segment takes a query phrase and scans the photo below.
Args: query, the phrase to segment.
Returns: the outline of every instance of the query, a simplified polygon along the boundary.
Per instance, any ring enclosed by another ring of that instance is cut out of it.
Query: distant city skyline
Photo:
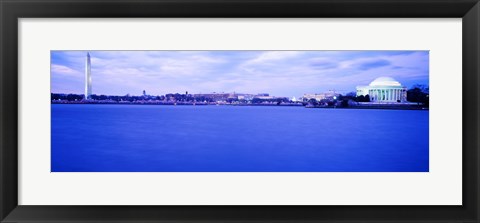
[[[386,76],[394,78],[409,89],[415,84],[429,85],[429,52],[425,51],[51,51],[51,92],[81,94],[85,93],[85,59],[90,52],[91,62],[92,94],[102,95],[142,95],[144,89],[148,95],[163,95],[169,93],[183,93],[187,91],[192,94],[217,92],[258,93],[268,93],[275,96],[298,97],[306,93],[319,93],[331,90],[341,93],[355,92],[357,85],[367,85],[377,77]]]

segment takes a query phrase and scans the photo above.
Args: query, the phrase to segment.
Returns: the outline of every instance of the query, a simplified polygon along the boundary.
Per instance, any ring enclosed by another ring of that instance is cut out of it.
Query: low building
[[[332,91],[333,92],[319,93],[308,93],[304,94],[302,98],[303,98],[304,101],[307,101],[311,99],[315,99],[316,101],[320,101],[326,99],[330,100],[334,99],[335,96],[339,96],[340,95],[336,93]]]
[[[309,93],[305,93],[307,94],[304,94],[302,98],[303,98],[303,100],[307,101],[311,99],[316,99],[314,100],[319,101],[325,99],[325,95],[323,94]]]
[[[367,86],[357,86],[356,91],[357,89],[357,96],[364,96],[368,95],[371,102],[407,102],[407,89],[394,79],[390,77],[379,77],[373,81]]]

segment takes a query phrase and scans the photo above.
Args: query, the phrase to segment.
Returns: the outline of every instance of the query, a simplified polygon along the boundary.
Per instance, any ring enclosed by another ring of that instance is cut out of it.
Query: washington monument
[[[90,55],[87,51],[86,63],[85,70],[85,96],[84,96],[86,100],[91,99],[92,91],[92,87],[91,70],[91,66]]]

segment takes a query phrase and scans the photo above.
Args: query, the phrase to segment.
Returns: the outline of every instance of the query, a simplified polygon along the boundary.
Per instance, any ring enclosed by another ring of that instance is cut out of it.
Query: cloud
[[[301,51],[269,51],[265,52],[262,52],[256,57],[252,59],[246,61],[243,65],[243,66],[254,65],[269,63],[282,60],[288,59],[299,56],[301,53]]]
[[[387,66],[391,64],[388,60],[380,59],[376,60],[367,61],[357,64],[357,65],[360,70],[367,70],[382,67]]]
[[[78,75],[82,73],[78,71],[64,65],[52,64],[51,67],[51,71],[52,75]]]
[[[314,58],[312,59],[311,59],[309,64],[316,69],[329,69],[336,68],[338,67],[338,63],[335,61],[331,59],[327,58]]]
[[[94,94],[124,95],[128,93],[138,96],[144,90],[153,95],[187,91],[191,93],[202,92],[233,92],[252,93],[267,92],[273,95],[282,96],[300,96],[307,92],[322,92],[333,88],[348,91],[355,91],[355,86],[368,84],[374,79],[380,76],[390,76],[407,85],[416,83],[428,85],[429,60],[427,51],[90,51],[92,62],[92,71]],[[85,68],[85,58],[87,51],[52,51],[51,55],[52,63],[52,92],[77,93],[82,93],[84,81],[83,72]]]

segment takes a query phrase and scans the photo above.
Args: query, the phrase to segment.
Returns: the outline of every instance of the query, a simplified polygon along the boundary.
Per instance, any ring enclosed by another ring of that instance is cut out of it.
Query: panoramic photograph
[[[50,53],[51,103],[51,172],[429,172],[429,51],[275,51],[253,50],[177,51],[89,51],[79,50],[55,51]]]

